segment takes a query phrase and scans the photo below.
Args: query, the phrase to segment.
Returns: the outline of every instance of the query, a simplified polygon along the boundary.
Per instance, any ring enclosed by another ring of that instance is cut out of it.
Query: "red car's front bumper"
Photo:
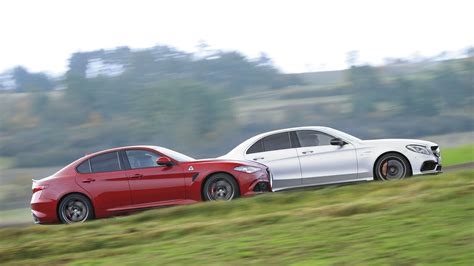
[[[272,191],[271,186],[271,175],[269,171],[264,172],[258,172],[254,174],[249,174],[252,175],[253,180],[250,184],[247,190],[242,191],[242,196],[249,196],[263,193]]]

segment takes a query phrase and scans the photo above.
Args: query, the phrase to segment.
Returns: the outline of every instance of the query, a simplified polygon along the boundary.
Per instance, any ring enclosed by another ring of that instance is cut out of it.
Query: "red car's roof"
[[[159,146],[149,145],[135,145],[133,146],[127,146],[119,147],[103,150],[88,154],[78,159],[66,166],[53,175],[60,175],[64,172],[69,174],[69,171],[73,171],[78,164],[83,162],[83,161],[100,154],[122,150],[127,149],[149,149],[154,150],[171,157],[174,161],[176,159],[166,153],[173,152],[177,154],[181,154],[175,151]],[[205,159],[197,160],[188,156],[182,154],[180,155],[187,157],[191,159],[190,161],[181,161],[184,163],[192,163],[196,164],[197,163],[201,164],[216,163],[229,163],[242,164],[253,165],[262,167],[266,167],[266,166],[257,162],[249,161],[243,161],[228,159],[221,159],[223,158],[215,159]]]
[[[159,151],[159,150],[164,147],[149,145],[136,145],[132,146],[126,146],[113,148],[99,151],[93,153],[89,153],[82,157],[90,157],[103,153],[111,152],[126,149],[143,149],[143,148],[147,149],[151,149]]]

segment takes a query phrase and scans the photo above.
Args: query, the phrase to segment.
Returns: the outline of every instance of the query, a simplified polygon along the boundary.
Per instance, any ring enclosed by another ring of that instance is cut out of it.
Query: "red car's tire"
[[[70,194],[62,199],[59,205],[58,210],[58,216],[61,222],[65,224],[85,222],[85,221],[93,219],[94,216],[92,204],[88,198],[80,194]]]
[[[227,174],[223,173],[219,173],[213,175],[207,179],[204,185],[203,190],[203,194],[204,200],[209,201],[228,201],[236,198],[240,196],[240,192],[239,187],[237,183],[233,177]]]

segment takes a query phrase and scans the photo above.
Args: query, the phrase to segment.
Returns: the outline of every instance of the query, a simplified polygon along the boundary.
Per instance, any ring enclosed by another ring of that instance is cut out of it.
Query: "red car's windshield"
[[[180,153],[175,151],[160,147],[158,150],[159,151],[168,156],[180,162],[186,162],[195,161],[195,159],[186,155]]]

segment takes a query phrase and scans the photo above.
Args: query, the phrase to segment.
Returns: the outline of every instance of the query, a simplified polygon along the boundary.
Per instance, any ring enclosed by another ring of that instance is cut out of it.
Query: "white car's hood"
[[[437,146],[437,144],[429,141],[414,139],[376,139],[374,140],[363,140],[362,139],[361,144],[374,145],[408,145],[413,144],[427,146]]]

